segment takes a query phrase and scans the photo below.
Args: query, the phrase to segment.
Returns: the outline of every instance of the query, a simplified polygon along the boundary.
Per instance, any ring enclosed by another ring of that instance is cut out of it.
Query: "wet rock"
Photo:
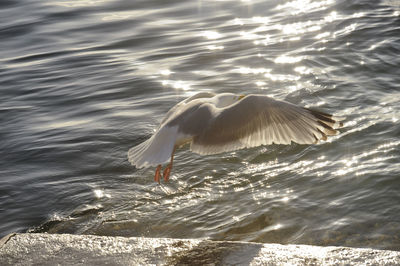
[[[258,265],[274,265],[278,264],[303,265],[329,265],[346,264],[381,265],[386,264],[391,265],[400,264],[400,252],[385,250],[364,249],[341,247],[324,247],[301,245],[262,244],[254,243],[204,240],[200,239],[138,238],[113,237],[86,235],[54,234],[43,234],[15,234],[7,236],[0,241],[0,265],[133,265]]]

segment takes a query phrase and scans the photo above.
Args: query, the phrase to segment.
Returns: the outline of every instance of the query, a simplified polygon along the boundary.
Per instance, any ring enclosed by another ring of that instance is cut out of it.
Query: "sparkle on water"
[[[13,4],[0,4],[1,65],[0,69],[2,125],[0,152],[4,155],[0,170],[4,178],[0,182],[0,208],[3,212],[0,230],[3,235],[15,231],[35,231],[134,236],[190,238],[366,247],[400,249],[398,234],[400,210],[399,100],[399,6],[393,1],[365,2],[323,0],[267,1],[202,0],[182,2],[138,1],[134,3],[107,0],[30,2],[21,0]],[[247,93],[260,93],[347,118],[342,133],[319,145],[274,145],[209,156],[192,154],[187,147],[178,150],[170,182],[159,185],[153,182],[154,169],[134,169],[126,160],[127,149],[149,138],[169,108],[181,100],[200,91]]]

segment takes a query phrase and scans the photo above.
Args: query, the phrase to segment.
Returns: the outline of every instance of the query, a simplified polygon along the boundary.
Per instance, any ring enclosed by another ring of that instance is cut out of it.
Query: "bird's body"
[[[336,129],[342,126],[337,117],[324,113],[297,106],[284,101],[279,101],[263,95],[239,95],[228,93],[218,94],[202,92],[182,101],[170,109],[152,137],[146,141],[130,149],[128,153],[129,161],[138,168],[153,166],[157,166],[155,180],[159,183],[161,175],[161,165],[171,160],[163,174],[167,182],[172,166],[173,156],[176,148],[190,142],[191,151],[203,155],[214,154],[263,145],[274,144],[291,144],[292,141],[301,144],[312,144],[338,133]]]

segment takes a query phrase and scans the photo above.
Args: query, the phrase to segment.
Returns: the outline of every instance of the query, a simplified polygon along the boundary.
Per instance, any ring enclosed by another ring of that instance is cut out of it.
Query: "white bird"
[[[309,144],[316,143],[320,140],[326,140],[328,136],[339,134],[337,129],[344,125],[340,122],[343,118],[337,117],[321,112],[297,106],[288,102],[276,100],[264,95],[238,95],[230,93],[217,94],[206,92],[202,92],[180,102],[170,109],[154,134],[148,140],[128,150],[128,160],[137,168],[157,166],[154,178],[155,182],[160,182],[162,164],[169,162],[163,173],[164,180],[168,181],[172,167],[175,149],[190,142],[191,151],[203,155],[215,154],[263,145],[276,144],[290,144],[294,142],[301,144]]]

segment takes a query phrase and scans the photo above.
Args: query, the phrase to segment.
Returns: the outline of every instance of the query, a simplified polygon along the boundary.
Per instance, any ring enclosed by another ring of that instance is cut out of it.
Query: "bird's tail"
[[[154,134],[151,138],[140,144],[132,148],[128,152],[128,159],[131,164],[139,168],[150,166],[154,166],[168,162],[170,158],[175,144],[176,134],[176,129],[172,128],[162,128]]]

